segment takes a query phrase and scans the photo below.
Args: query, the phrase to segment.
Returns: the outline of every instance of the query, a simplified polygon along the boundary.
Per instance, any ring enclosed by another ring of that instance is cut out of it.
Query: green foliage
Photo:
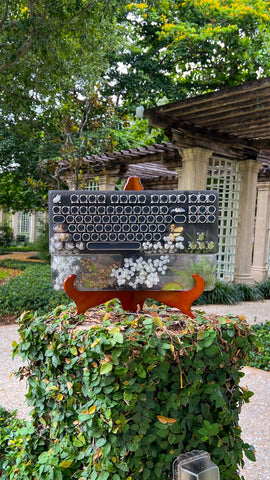
[[[8,247],[13,241],[13,232],[11,227],[8,221],[4,221],[0,226],[0,247]]]
[[[49,246],[49,227],[48,222],[47,224],[43,226],[42,230],[39,233],[39,235],[36,243],[36,247],[39,253],[39,258],[44,261],[49,262],[50,261]]]
[[[15,449],[17,454],[21,449],[15,447],[16,442],[18,447],[22,442],[20,439],[21,429],[29,425],[30,429],[30,422],[26,422],[25,420],[18,420],[16,417],[16,411],[10,413],[0,406],[0,475],[3,470],[3,465],[7,463],[10,453],[14,453]],[[11,450],[10,446],[12,443],[14,446]]]
[[[25,268],[22,274],[12,278],[4,285],[0,286],[0,315],[13,314],[19,314],[25,310],[38,311],[40,314],[48,311],[60,303],[67,303],[68,298],[64,292],[56,292],[51,285],[51,277],[50,266],[36,263],[29,266],[29,262],[3,261],[5,262],[0,262],[0,266],[6,266],[11,265],[15,268]],[[27,266],[23,265],[27,262]]]
[[[257,335],[259,341],[258,343],[259,347],[257,352],[251,351],[249,357],[248,364],[253,367],[262,369],[270,371],[270,323],[269,321],[265,323],[257,324],[251,326],[251,330]]]
[[[111,78],[115,80],[114,87],[118,95],[122,94],[128,107],[132,108],[135,97],[137,104],[156,105],[158,99],[163,103],[180,100],[189,96],[210,92],[221,87],[240,84],[247,80],[256,80],[258,75],[267,77],[270,71],[269,54],[269,41],[270,25],[269,4],[268,0],[223,0],[173,0],[169,2],[148,2],[142,3],[130,2],[126,22],[129,38],[133,38],[128,47],[125,45],[120,55],[112,58]],[[117,66],[116,59],[127,67],[120,70]]]
[[[38,264],[34,261],[29,261],[17,260],[10,258],[2,259],[2,261],[0,256],[0,267],[3,268],[16,269],[24,271],[27,267],[36,265]]]
[[[202,305],[207,304],[233,304],[246,301],[259,301],[270,298],[270,278],[267,281],[251,286],[243,284],[237,284],[237,285],[226,283],[220,282],[222,281],[217,282],[215,288],[211,291],[206,291],[193,303]]]
[[[254,460],[253,447],[243,442],[238,424],[241,405],[253,395],[238,385],[243,374],[240,370],[245,363],[248,352],[254,348],[255,336],[241,320],[231,317],[220,317],[215,324],[200,315],[194,321],[176,313],[164,321],[158,317],[158,311],[146,314],[118,314],[116,323],[109,323],[115,317],[112,311],[99,310],[101,323],[79,325],[84,317],[74,317],[71,310],[59,307],[44,317],[35,318],[27,312],[20,320],[21,343],[13,345],[15,355],[19,354],[28,364],[27,369],[21,368],[17,374],[28,377],[29,387],[27,402],[33,407],[32,416],[33,428],[9,445],[10,450],[3,465],[2,480],[58,479],[110,480],[139,479],[165,480],[171,478],[172,462],[181,453],[197,448],[209,451],[213,460],[220,468],[222,480],[241,480],[236,468],[243,465],[243,454]]]

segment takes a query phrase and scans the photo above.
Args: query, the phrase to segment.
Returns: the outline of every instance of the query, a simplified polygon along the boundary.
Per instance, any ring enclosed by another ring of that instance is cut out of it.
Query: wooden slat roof
[[[184,147],[191,146],[201,146],[205,148],[213,149],[217,152],[224,153],[236,152],[257,157],[258,151],[263,150],[262,160],[264,161],[270,151],[270,78],[266,78],[240,85],[236,87],[227,88],[207,94],[194,97],[147,110],[145,114],[151,124],[165,129],[177,145]]]
[[[165,142],[161,144],[148,145],[141,147],[118,151],[99,155],[85,156],[84,161],[85,166],[89,165],[93,171],[93,173],[98,173],[104,169],[112,169],[117,166],[131,164],[149,162],[159,162],[166,158],[166,160],[175,159],[181,160],[178,148],[171,143]]]
[[[177,172],[169,170],[161,164],[157,163],[151,163],[147,162],[142,164],[130,164],[126,173],[125,177],[133,176],[137,176],[143,179],[156,179],[156,180],[160,179],[164,180],[165,179],[171,180],[178,177]]]

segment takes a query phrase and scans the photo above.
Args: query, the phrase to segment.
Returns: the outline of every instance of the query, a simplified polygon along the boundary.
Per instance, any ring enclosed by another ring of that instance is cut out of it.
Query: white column
[[[35,239],[35,232],[36,216],[35,212],[34,212],[30,214],[30,223],[29,240],[30,243],[34,243]]]
[[[12,214],[12,220],[11,222],[12,224],[13,233],[15,240],[18,234],[18,217],[19,215],[17,211],[13,216]]]
[[[113,176],[109,175],[105,175],[103,176],[99,176],[99,190],[102,191],[110,191],[115,190],[115,185],[118,179],[118,177]]]
[[[255,237],[253,259],[253,265],[251,271],[252,276],[256,282],[261,282],[266,280],[268,276],[269,241],[270,225],[270,182],[259,182],[257,185],[257,205],[256,220]]]
[[[255,215],[256,197],[257,178],[260,165],[259,163],[253,160],[240,161],[239,168],[241,176],[240,199],[238,224],[235,272],[235,283],[243,283],[251,285],[255,283],[251,275],[252,252],[254,236]]]
[[[179,177],[178,190],[205,190],[207,185],[207,176],[209,163],[209,159],[213,152],[210,150],[198,147],[193,147],[191,148],[187,148],[181,149],[180,153],[182,158],[182,169],[175,169],[178,173]]]

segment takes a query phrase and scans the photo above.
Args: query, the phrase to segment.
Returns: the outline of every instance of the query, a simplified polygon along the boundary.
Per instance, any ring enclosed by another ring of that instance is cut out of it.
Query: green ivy
[[[96,480],[160,480],[172,479],[172,463],[179,454],[195,449],[207,450],[221,471],[221,480],[239,480],[238,467],[243,466],[243,455],[254,461],[253,447],[243,442],[238,422],[242,403],[248,401],[253,394],[240,387],[239,382],[243,374],[240,368],[245,364],[248,352],[255,348],[256,337],[242,320],[236,317],[221,317],[216,321],[209,320],[203,314],[192,320],[178,313],[161,318],[158,309],[142,314],[125,314],[110,308],[100,312],[102,321],[98,322],[94,316],[92,323],[82,323],[85,316],[75,317],[67,307],[58,307],[55,311],[43,317],[35,318],[28,312],[21,318],[19,330],[22,339],[19,344],[13,343],[14,355],[20,355],[27,364],[17,374],[28,379],[29,389],[27,396],[28,404],[33,407],[31,428],[27,425],[9,446],[10,451],[2,465],[2,479],[17,480]]]
[[[257,352],[251,351],[249,357],[248,364],[253,367],[263,369],[270,372],[270,321],[269,321],[265,323],[256,324],[251,326],[251,330],[256,334],[259,341],[259,347]]]

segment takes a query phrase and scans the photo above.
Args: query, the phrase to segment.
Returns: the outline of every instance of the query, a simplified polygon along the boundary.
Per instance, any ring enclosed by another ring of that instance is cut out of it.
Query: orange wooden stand
[[[186,291],[103,291],[79,291],[74,286],[76,275],[72,273],[64,282],[64,289],[67,294],[76,304],[77,307],[76,314],[84,313],[90,308],[106,302],[114,298],[118,298],[120,301],[123,309],[132,312],[137,312],[138,304],[142,310],[144,301],[148,298],[156,300],[169,306],[178,308],[183,313],[193,318],[195,318],[191,311],[191,305],[202,293],[204,289],[204,281],[202,277],[196,274],[192,275],[195,281],[195,285],[193,289]]]
[[[66,293],[75,303],[77,307],[77,314],[85,313],[89,308],[97,306],[117,297],[120,301],[123,309],[129,311],[136,313],[138,306],[142,309],[144,301],[148,298],[158,301],[169,306],[178,308],[183,313],[193,318],[195,318],[191,311],[191,304],[203,293],[205,283],[203,278],[197,274],[192,275],[195,281],[195,285],[191,290],[185,291],[155,291],[151,290],[147,291],[119,291],[115,290],[109,291],[79,291],[73,286],[77,275],[73,274],[65,279],[64,284],[64,289]],[[125,185],[124,190],[144,190],[138,177],[130,177]]]

